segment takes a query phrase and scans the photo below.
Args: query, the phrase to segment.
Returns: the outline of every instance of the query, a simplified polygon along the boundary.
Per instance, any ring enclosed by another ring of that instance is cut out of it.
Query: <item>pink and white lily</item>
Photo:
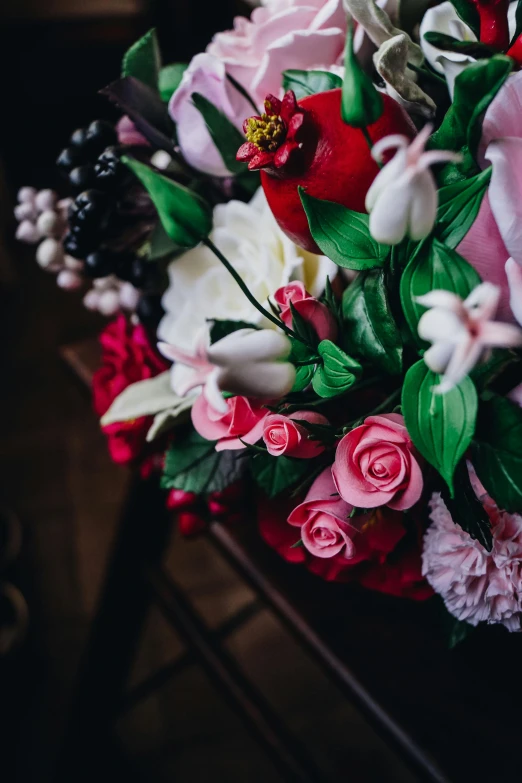
[[[383,244],[396,245],[408,235],[412,240],[420,240],[429,235],[433,228],[436,218],[438,202],[437,185],[429,167],[439,162],[458,161],[462,158],[458,153],[438,150],[426,151],[425,147],[433,127],[428,123],[411,143],[403,135],[390,135],[378,141],[372,148],[372,156],[377,162],[382,163],[384,153],[391,149],[397,149],[396,154],[380,171],[366,195],[366,208],[370,215],[369,230],[374,239]]]
[[[181,396],[202,387],[204,396],[213,408],[222,413],[227,412],[227,405],[221,392],[262,399],[278,399],[289,393],[295,381],[295,367],[289,362],[283,361],[290,355],[291,343],[285,335],[272,330],[241,329],[230,334],[208,347],[208,333],[202,336],[195,354],[190,354],[168,343],[158,342],[158,349],[166,358],[191,368],[195,371],[187,382],[178,390]]]
[[[418,326],[419,337],[433,344],[424,354],[424,361],[432,371],[443,375],[441,383],[433,388],[439,393],[447,392],[456,386],[473,368],[491,347],[518,347],[522,345],[522,330],[511,324],[497,322],[492,320],[496,312],[501,292],[499,288],[489,283],[482,283],[475,288],[465,300],[451,292],[443,290],[434,290],[425,295],[415,298],[418,303],[430,309],[421,316]]]

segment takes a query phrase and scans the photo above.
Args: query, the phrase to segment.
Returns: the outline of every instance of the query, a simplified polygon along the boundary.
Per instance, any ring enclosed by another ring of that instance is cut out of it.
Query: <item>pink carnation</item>
[[[424,536],[423,566],[422,572],[433,589],[441,595],[449,612],[459,619],[475,626],[480,622],[501,623],[511,631],[519,631],[522,593],[522,516],[500,511],[492,499],[486,494],[478,481],[472,476],[475,490],[485,507],[492,524],[493,547],[491,552],[487,552],[484,547],[461,528],[452,518],[440,495],[434,494],[430,503],[432,524]]]

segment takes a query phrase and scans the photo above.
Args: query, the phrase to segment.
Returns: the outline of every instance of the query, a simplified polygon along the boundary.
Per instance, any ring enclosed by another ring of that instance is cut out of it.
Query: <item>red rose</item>
[[[123,315],[120,315],[102,331],[99,339],[102,347],[102,365],[94,375],[92,385],[94,410],[100,417],[107,411],[114,400],[126,387],[135,382],[153,377],[167,370],[169,366],[152,347],[142,325],[133,326]],[[107,437],[109,450],[112,460],[123,465],[137,458],[145,446],[147,432],[152,422],[152,417],[142,417],[130,421],[114,423],[102,428]]]

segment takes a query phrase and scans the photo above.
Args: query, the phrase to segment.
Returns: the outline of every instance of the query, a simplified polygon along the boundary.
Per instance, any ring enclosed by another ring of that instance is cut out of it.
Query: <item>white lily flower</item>
[[[473,368],[482,356],[492,347],[517,347],[522,345],[522,330],[511,324],[492,321],[497,309],[501,291],[499,287],[487,282],[477,286],[464,301],[452,292],[441,290],[434,290],[425,295],[415,298],[418,303],[430,309],[421,316],[418,326],[418,334],[423,339],[433,344],[424,354],[424,361],[433,372],[443,375],[442,382],[433,389],[439,393],[447,392],[456,386]]]
[[[289,356],[291,349],[291,343],[285,335],[272,330],[241,329],[226,336],[211,346],[208,346],[208,334],[200,340],[196,353],[192,355],[166,343],[158,343],[158,349],[166,358],[180,363],[195,370],[190,379],[179,392],[184,396],[196,388],[203,387],[203,393],[212,407],[222,413],[227,412],[227,405],[222,395],[223,391],[238,395],[263,399],[271,399],[283,397],[291,390],[295,380],[295,367],[289,362],[281,361]]]
[[[421,47],[425,57],[434,70],[445,75],[451,97],[453,100],[454,84],[457,75],[471,63],[475,62],[475,58],[465,54],[439,49],[426,41],[424,35],[429,32],[435,32],[449,35],[460,41],[477,41],[476,37],[472,30],[459,17],[452,2],[447,1],[427,10],[421,22],[419,33]]]
[[[407,235],[414,240],[419,240],[429,235],[435,223],[438,203],[437,186],[429,167],[439,162],[458,161],[462,158],[458,153],[437,150],[425,151],[425,147],[433,127],[427,124],[412,142],[402,135],[390,135],[378,141],[372,148],[372,155],[376,161],[382,162],[383,153],[390,149],[397,149],[395,156],[380,171],[366,195],[366,209],[370,214],[369,228],[371,234],[378,242],[389,245],[396,245]]]

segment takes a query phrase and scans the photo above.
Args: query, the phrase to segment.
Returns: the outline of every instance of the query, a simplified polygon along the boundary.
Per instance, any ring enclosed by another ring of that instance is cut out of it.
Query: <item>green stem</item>
[[[361,128],[361,130],[364,136],[370,151],[371,153],[372,151],[374,146],[368,130],[366,126],[365,126]],[[376,162],[379,168],[382,168],[382,164],[377,161]]]
[[[251,293],[241,277],[225,256],[221,252],[207,236],[203,242],[218,258],[232,276],[252,305],[267,319],[283,330],[289,336],[302,342],[304,342],[299,336],[278,318],[273,315],[260,304]]]

